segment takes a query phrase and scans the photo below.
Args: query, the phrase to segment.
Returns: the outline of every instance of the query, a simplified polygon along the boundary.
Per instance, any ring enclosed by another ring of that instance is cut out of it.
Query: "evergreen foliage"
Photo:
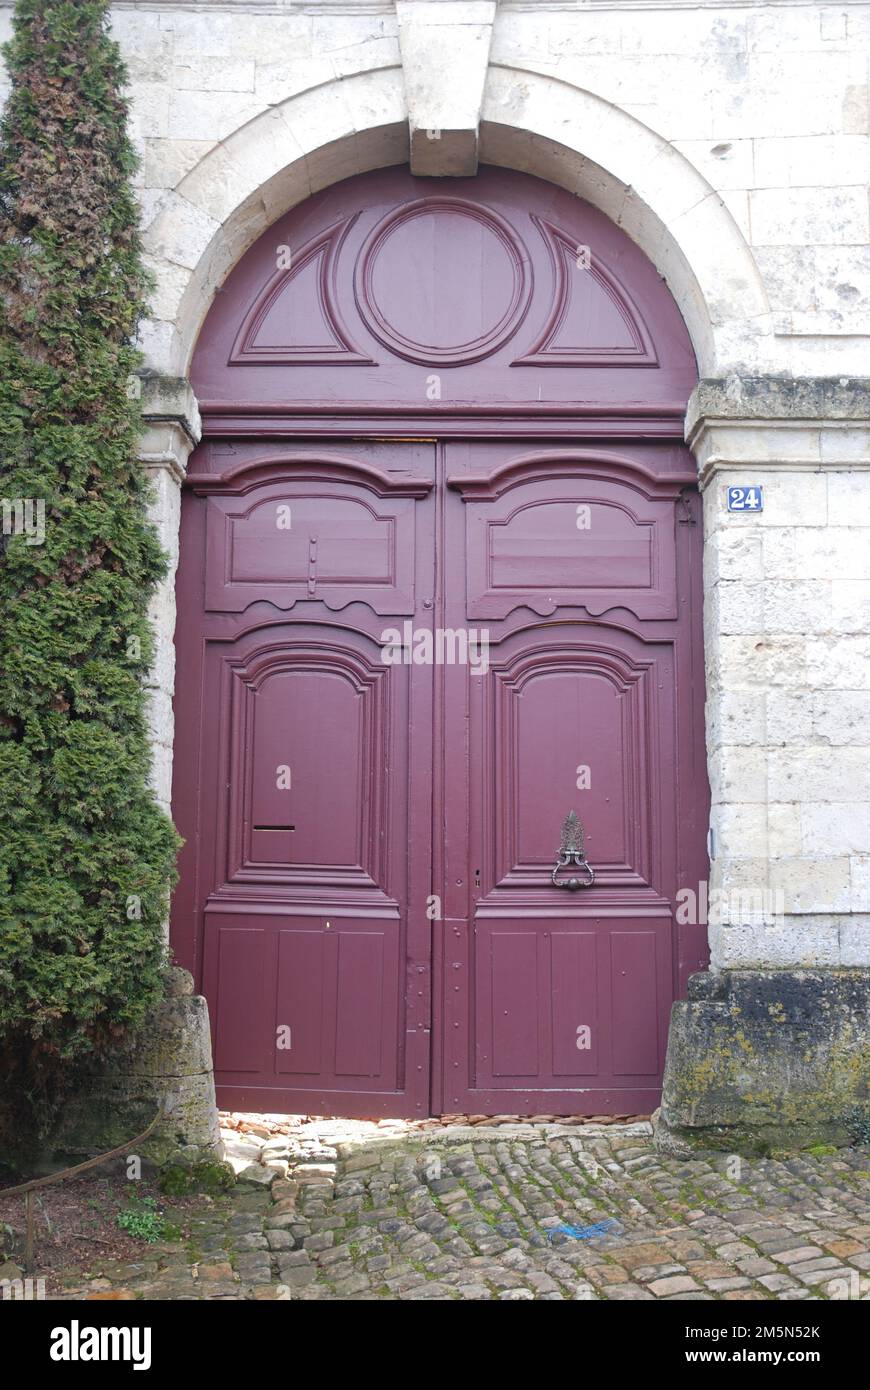
[[[133,342],[148,294],[131,176],[137,161],[126,131],[125,75],[116,44],[108,35],[108,0],[17,0],[13,37],[4,50],[13,88],[0,127],[0,493],[8,533],[16,499],[45,500],[44,542],[14,531],[0,536],[0,1087],[29,1099],[45,1120],[79,1058],[106,1053],[125,1030],[139,1024],[160,994],[166,897],[173,880],[177,837],[150,792],[143,681],[153,653],[146,606],[165,563],[146,516],[147,488],[137,457],[139,411],[127,388],[140,360]]]

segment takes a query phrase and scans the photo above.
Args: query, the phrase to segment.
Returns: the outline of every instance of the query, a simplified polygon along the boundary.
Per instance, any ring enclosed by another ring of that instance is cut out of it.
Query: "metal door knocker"
[[[592,886],[595,880],[594,871],[585,858],[584,843],[584,829],[575,811],[571,810],[566,817],[562,829],[561,844],[552,874],[552,882],[555,887],[573,891]],[[586,872],[585,880],[574,877],[559,882],[558,875],[561,869],[570,867],[572,863]]]

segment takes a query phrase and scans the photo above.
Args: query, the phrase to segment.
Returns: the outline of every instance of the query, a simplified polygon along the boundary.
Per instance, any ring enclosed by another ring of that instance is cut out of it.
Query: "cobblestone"
[[[713,1155],[684,1162],[654,1152],[649,1124],[574,1127],[551,1123],[410,1130],[398,1126],[326,1122],[307,1126],[305,1143],[292,1136],[231,1134],[234,1164],[244,1180],[222,1197],[202,1198],[203,1210],[191,1220],[188,1249],[166,1247],[130,1266],[107,1261],[86,1283],[70,1286],[64,1297],[81,1298],[110,1289],[148,1299],[540,1301],[565,1300],[777,1300],[870,1297],[870,1155],[858,1149],[779,1160]],[[244,1174],[258,1164],[266,1181],[250,1183]]]

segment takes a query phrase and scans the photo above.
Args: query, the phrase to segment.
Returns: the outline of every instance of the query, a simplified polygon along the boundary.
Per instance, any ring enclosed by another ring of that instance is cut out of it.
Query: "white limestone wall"
[[[654,210],[691,266],[721,252],[721,268],[704,266],[704,296],[715,325],[714,344],[704,344],[704,373],[765,372],[816,375],[866,372],[870,344],[870,217],[866,187],[870,170],[870,6],[863,0],[828,3],[679,0],[499,0],[491,36],[484,121],[497,124],[501,111],[516,130],[546,128],[546,137],[589,157],[605,107],[625,117],[624,133],[607,126],[606,169],[620,185],[643,183],[643,205]],[[383,74],[391,73],[411,91],[421,85],[412,45],[406,45],[404,74],[394,0],[119,0],[112,21],[130,71],[134,139],[143,161],[138,177],[145,226],[166,214],[151,248],[160,283],[149,347],[160,370],[176,370],[186,363],[169,363],[171,329],[192,261],[220,230],[223,213],[250,195],[242,171],[232,164],[210,166],[210,179],[227,185],[211,222],[200,198],[188,203],[172,193],[209,157],[256,121],[280,112],[278,148],[270,155],[270,171],[301,161],[287,203],[310,192],[313,150],[344,136],[349,146],[327,169],[328,181],[379,160],[405,157],[395,142],[380,154],[360,137],[381,117]],[[494,6],[474,0],[400,0],[405,10],[448,11],[476,34]],[[728,263],[723,242],[726,220],[747,246],[760,294]],[[637,125],[658,142],[650,168],[640,170],[628,155]],[[579,129],[565,95],[579,91],[597,99],[597,116],[586,109]],[[458,47],[455,68],[437,75],[444,94],[464,70]],[[659,266],[676,281],[690,272],[669,262],[663,248]],[[0,0],[0,35],[9,32],[10,0]],[[287,102],[308,93],[297,127]],[[568,169],[564,179],[588,194],[581,171]],[[488,155],[501,159],[503,143],[492,135]],[[519,163],[521,141],[515,141],[506,156]],[[336,127],[336,105],[350,107]],[[625,208],[629,231],[638,211]],[[261,228],[253,218],[249,241]]]
[[[708,744],[714,842],[710,884],[725,912],[711,913],[710,941],[714,966],[855,965],[870,963],[870,470],[870,430],[849,421],[707,421],[699,426],[694,446],[702,469],[705,522],[705,636]],[[728,513],[725,500],[727,486],[751,483],[764,488],[764,511],[757,515]]]
[[[701,174],[741,231],[760,274],[771,314],[772,344],[725,334],[717,371],[775,371],[812,375],[868,372],[870,338],[870,259],[867,186],[870,173],[870,8],[867,4],[621,3],[573,6],[545,3],[501,6],[494,32],[490,64],[548,74],[600,96],[649,127]],[[669,225],[677,240],[709,231],[712,204],[675,209]],[[675,162],[664,152],[659,161],[662,173]],[[735,323],[743,318],[739,302],[730,306]],[[582,148],[586,133],[573,133]]]
[[[478,126],[455,74],[477,70],[494,6],[486,0],[386,0],[119,0],[112,21],[130,71],[133,137],[142,159],[137,181],[157,291],[142,341],[152,371],[183,378],[200,322],[230,266],[269,224],[314,190],[359,171],[408,159],[410,129],[465,127],[460,156],[530,170],[588,198],[626,228],[665,276],[690,327],[702,375],[730,380],[731,420],[694,419],[691,435],[705,492],[707,715],[715,842],[711,887],[782,890],[785,912],[772,930],[750,921],[711,928],[714,965],[870,963],[870,420],[740,418],[740,381],[764,375],[797,379],[870,374],[870,3],[724,0],[499,0],[491,26]],[[142,454],[159,487],[156,514],[167,549],[176,552],[179,476],[196,433],[195,408],[159,409]],[[156,786],[165,803],[171,774],[174,598],[168,582],[154,601],[159,643],[152,698]],[[436,25],[443,8],[457,62],[426,72],[431,47],[410,31],[419,15]],[[722,508],[722,491],[729,481],[762,483],[767,493],[762,517],[734,518]],[[9,31],[10,5],[0,0],[0,38]],[[462,49],[474,35],[475,61]]]
[[[563,87],[591,94],[655,135],[662,144],[645,180],[649,206],[661,198],[671,235],[694,255],[716,253],[708,241],[724,209],[749,247],[763,293],[746,323],[747,287],[723,260],[714,315],[719,332],[706,372],[752,371],[818,375],[866,372],[870,339],[870,230],[867,190],[870,169],[870,7],[865,3],[640,3],[636,0],[583,4],[545,0],[500,0],[493,27],[489,59],[491,86],[509,90],[514,119],[522,123],[525,104],[540,104],[530,74],[551,78],[542,101],[556,109]],[[135,138],[143,160],[139,178],[146,225],[166,206],[171,191],[220,144],[266,112],[285,109],[288,99],[360,73],[372,76],[350,93],[349,132],[366,128],[365,93],[386,70],[403,75],[394,3],[254,0],[116,4],[113,22],[131,73]],[[287,163],[334,137],[334,104],[342,99],[341,85],[317,111],[308,109],[294,145],[293,118],[284,133]],[[581,152],[595,144],[595,129],[575,129],[568,110],[555,137]],[[635,174],[610,134],[608,170],[625,183]],[[475,21],[492,6],[441,0],[441,7]],[[177,237],[199,247],[189,211],[177,208]],[[686,163],[704,182],[682,199]],[[168,266],[189,270],[182,247],[169,248]],[[344,170],[356,167],[351,153]]]

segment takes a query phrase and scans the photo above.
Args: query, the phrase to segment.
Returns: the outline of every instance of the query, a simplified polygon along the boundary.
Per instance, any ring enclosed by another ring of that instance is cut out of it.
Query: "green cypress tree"
[[[147,486],[136,458],[140,416],[127,386],[140,362],[134,343],[149,287],[141,256],[137,206],[130,179],[137,161],[126,131],[125,71],[108,30],[108,0],[17,0],[12,41],[4,49],[13,87],[0,127],[0,501],[4,501],[0,554],[0,1087],[46,1128],[63,1089],[83,1055],[106,1055],[123,1032],[140,1024],[159,995],[166,899],[173,880],[177,837],[150,792],[143,681],[153,654],[146,607],[165,562],[146,518]],[[40,541],[40,503],[44,504],[44,538]]]

